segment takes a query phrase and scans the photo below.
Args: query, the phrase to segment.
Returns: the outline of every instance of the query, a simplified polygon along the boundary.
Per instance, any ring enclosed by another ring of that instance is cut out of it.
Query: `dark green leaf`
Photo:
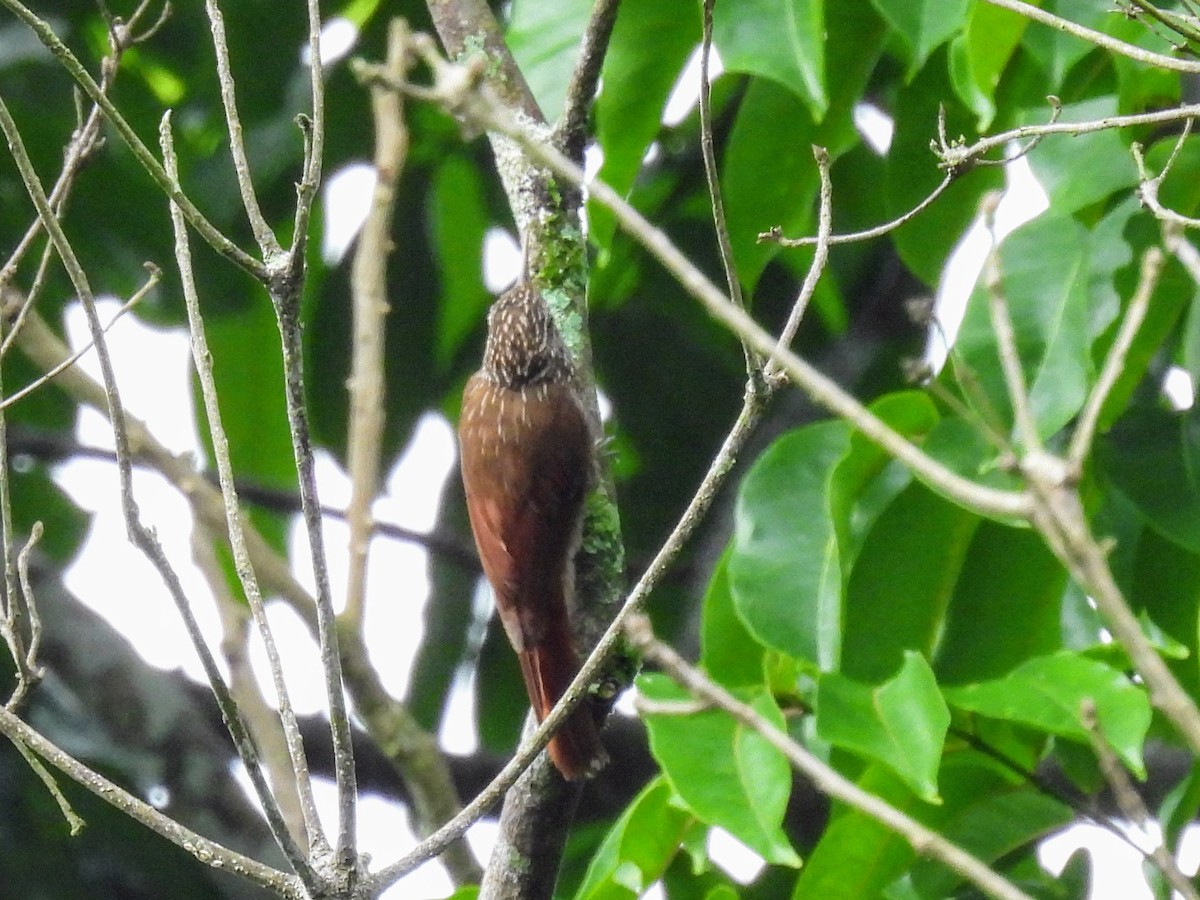
[[[583,883],[576,895],[576,900],[620,900],[638,897],[655,882],[678,852],[684,833],[694,824],[695,818],[679,805],[667,780],[660,776],[651,781],[631,803],[613,825],[593,859]]]
[[[731,553],[727,549],[711,578],[704,600],[701,628],[701,661],[705,669],[713,679],[727,686],[755,686],[764,684],[764,648],[753,636],[738,617],[730,589],[728,575],[728,561]]]
[[[1142,746],[1150,723],[1150,705],[1144,689],[1130,682],[1124,674],[1103,664],[1068,651],[1029,660],[1002,678],[962,687],[944,689],[947,699],[953,707],[991,717],[1023,724],[1082,743],[1089,743],[1089,735],[1081,719],[1082,704],[1088,699],[1096,705],[1098,722],[1104,736],[1127,767],[1143,778]]]
[[[516,0],[512,5],[506,40],[546,119],[553,123],[561,114],[569,81],[579,53],[580,41],[593,5],[589,0],[558,0],[552,4],[526,0]]]
[[[937,47],[963,28],[966,22],[969,5],[968,0],[872,0],[873,4],[902,39],[909,53],[909,77],[922,68],[930,55]]]
[[[814,664],[832,665],[837,657],[842,582],[837,535],[828,515],[833,468],[849,449],[849,431],[843,424],[830,422],[804,428],[781,438],[759,459],[742,484],[737,510],[737,523],[729,565],[729,581],[736,611],[759,642]]]
[[[887,765],[925,802],[939,802],[937,775],[950,716],[929,665],[920,654],[906,651],[902,668],[894,677],[879,685],[862,684],[835,673],[827,673],[820,678],[817,697],[816,722],[817,733],[824,740]]]
[[[824,74],[824,0],[741,0],[737,3],[716,3],[713,13],[714,42],[727,71],[760,75],[780,83],[805,101],[815,121],[822,119],[828,106]]]
[[[1108,477],[1129,497],[1150,526],[1169,539],[1194,552],[1200,552],[1200,420],[1194,412],[1174,413],[1150,407],[1139,407],[1130,411],[1098,445],[1098,457]]]
[[[759,734],[743,726],[721,710],[707,709],[700,712],[645,714],[652,750],[675,794],[703,821],[724,828],[771,863],[797,867],[800,862],[780,826],[791,787],[791,772],[785,757]],[[650,700],[662,703],[690,703],[691,697],[663,675],[651,674],[638,677],[638,689]],[[783,716],[769,695],[760,692],[749,701],[754,708],[780,728],[784,727]]]

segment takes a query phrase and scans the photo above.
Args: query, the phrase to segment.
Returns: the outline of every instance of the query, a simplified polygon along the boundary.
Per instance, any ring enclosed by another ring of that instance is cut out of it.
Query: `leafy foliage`
[[[777,400],[700,539],[648,605],[660,635],[699,650],[705,672],[863,789],[929,826],[1042,897],[1078,896],[1087,877],[1076,862],[1057,880],[1036,866],[1036,841],[1071,820],[1072,809],[1039,787],[1038,770],[1059,767],[1083,794],[1100,787],[1083,703],[1094,704],[1103,740],[1138,779],[1154,773],[1147,735],[1188,758],[1190,771],[1156,810],[1173,847],[1200,806],[1200,778],[1177,733],[1153,715],[1148,691],[1052,550],[1031,528],[972,512],[901,466],[845,421],[825,421],[801,396]],[[776,225],[791,236],[814,233],[819,180],[810,145],[825,146],[833,162],[833,229],[844,234],[909,212],[947,176],[931,149],[942,121],[947,141],[1047,120],[1047,93],[1069,123],[1162,108],[1184,97],[1183,80],[980,0],[717,0],[713,36],[725,68],[712,93],[717,159],[737,276],[758,321],[775,329],[788,312],[813,253],[758,239]],[[1154,173],[1166,166],[1176,135],[1147,124],[1047,137],[1025,155],[1050,207],[1001,239],[997,286],[943,283],[948,264],[1004,170],[964,166],[933,206],[883,236],[839,245],[795,344],[852,390],[882,420],[947,467],[982,484],[1009,486],[1015,415],[997,347],[991,299],[1004,295],[1040,441],[1057,450],[1068,443],[1133,297],[1142,253],[1164,241],[1158,222],[1135,198],[1138,172],[1128,147],[1138,140]],[[794,776],[781,752],[720,709],[700,709],[661,672],[637,680],[656,776],[628,787],[623,809],[599,813],[595,845],[576,898],[632,898],[661,881],[668,897],[936,898],[967,895],[960,876],[918,855],[904,839],[858,810],[836,803],[826,823],[788,807]],[[608,427],[627,550],[640,566],[679,515],[735,417],[745,375],[740,348],[592,201],[587,209],[592,265],[588,297],[598,382],[613,407]],[[1170,261],[1100,418],[1102,432],[1077,479],[1095,532],[1116,539],[1109,563],[1146,632],[1194,699],[1200,692],[1200,429],[1195,411],[1172,403],[1161,390],[1170,368],[1200,378],[1200,314],[1192,275]],[[403,453],[421,414],[457,415],[459,392],[479,357],[489,296],[481,268],[486,234],[513,227],[490,156],[435,107],[410,104],[411,150],[400,186],[389,275],[386,461]],[[604,178],[711,275],[720,271],[695,110],[667,125],[662,112],[702,34],[699,5],[622,0],[591,122]],[[201,4],[176,4],[159,35],[125,55],[113,97],[139,135],[152,136],[165,109],[175,110],[184,188],[211,220],[247,247]],[[266,296],[232,265],[201,249],[196,262],[238,476],[273,490],[294,488],[275,327]],[[302,16],[269,2],[238,2],[225,10],[238,92],[254,177],[269,223],[286,228],[303,147],[292,120],[305,106]],[[433,560],[425,639],[405,701],[423,726],[437,730],[456,676],[474,675],[480,743],[495,753],[512,749],[525,703],[513,661],[495,631],[481,638],[462,566]],[[78,182],[63,222],[97,290],[127,296],[142,282],[142,261],[174,258],[164,200],[114,132]],[[84,517],[56,487],[39,436],[70,443],[77,409],[51,386],[9,410],[15,528],[45,522],[48,554],[63,564],[77,551]],[[307,390],[317,446],[346,458],[349,263],[312,250],[304,309]],[[68,77],[21,25],[0,15],[0,82],[38,172],[49,182],[76,123]],[[507,38],[548,118],[558,114],[592,3],[514,0]],[[1,824],[0,880],[19,896],[104,890],[66,873],[94,852]],[[341,61],[328,71],[328,174],[368,155],[367,96]],[[93,68],[106,48],[104,19],[92,4],[35,3],[73,50]],[[429,28],[423,3],[335,3],[359,28],[354,54],[380,59],[389,15]],[[1166,52],[1143,24],[1078,0],[1040,4],[1082,25]],[[724,828],[767,863],[751,885],[739,885],[709,859],[703,845],[711,828]],[[1186,216],[1200,211],[1200,152],[1192,141],[1175,158],[1160,199]],[[13,247],[33,216],[8,156],[0,157],[0,247]],[[135,313],[161,328],[185,324],[179,284],[169,278]],[[953,351],[927,391],[905,385],[900,364],[928,345]],[[155,872],[164,845],[112,828],[128,871]],[[0,748],[0,788],[12,781],[14,810],[45,803],[7,746]],[[38,311],[57,328],[72,291],[54,265]],[[144,758],[92,759],[129,784],[156,784]],[[455,490],[440,510],[439,535],[468,539]],[[903,306],[942,291],[941,322],[913,324]],[[29,359],[8,354],[1,373],[8,392],[36,377]],[[282,550],[286,515],[258,509],[257,522]],[[27,288],[34,267],[25,263],[13,283]],[[964,308],[960,328],[950,325],[954,296]]]

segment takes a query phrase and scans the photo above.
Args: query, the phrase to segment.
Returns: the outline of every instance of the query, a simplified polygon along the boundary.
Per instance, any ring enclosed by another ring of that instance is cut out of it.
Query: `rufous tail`
[[[578,670],[578,664],[568,636],[551,634],[538,644],[527,648],[518,654],[524,679],[538,722],[543,721],[559,698],[563,695]],[[565,779],[572,780],[593,775],[608,762],[608,756],[600,742],[597,726],[586,700],[574,710],[547,745],[551,761]]]

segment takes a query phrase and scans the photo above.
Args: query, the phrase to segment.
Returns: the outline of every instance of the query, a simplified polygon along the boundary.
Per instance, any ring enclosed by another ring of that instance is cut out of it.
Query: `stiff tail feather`
[[[568,639],[565,644],[548,641],[527,648],[518,654],[524,679],[538,722],[542,722],[565,691],[579,668]],[[608,756],[600,742],[597,727],[586,701],[575,709],[551,739],[547,748],[552,762],[564,778],[569,781],[595,774],[608,762]]]

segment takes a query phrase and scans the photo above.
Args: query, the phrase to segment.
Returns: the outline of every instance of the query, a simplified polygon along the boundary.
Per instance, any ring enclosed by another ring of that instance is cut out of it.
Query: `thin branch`
[[[242,200],[252,231],[265,259],[269,260],[281,251],[277,238],[264,217],[255,192],[249,161],[246,152],[241,123],[236,104],[236,87],[231,68],[223,16],[216,0],[206,0],[205,7],[209,22],[216,56],[217,72],[235,174]],[[178,189],[178,176],[171,179]]]
[[[1141,144],[1136,142],[1130,147],[1139,175],[1138,197],[1141,203],[1153,213],[1163,223],[1184,229],[1200,228],[1200,219],[1184,216],[1173,210],[1164,207],[1159,200],[1158,191],[1163,181],[1172,167],[1188,137],[1194,120],[1189,118],[1185,121],[1184,126],[1168,159],[1159,173],[1151,178],[1148,173]]]
[[[42,537],[44,529],[43,524],[40,520],[34,522],[25,545],[18,554],[17,559],[18,578],[28,620],[28,641],[24,666],[27,673],[32,673],[37,679],[43,675],[37,663],[42,637],[42,625],[34,592],[29,574],[29,560],[33,550]]]
[[[922,213],[932,205],[958,177],[957,173],[948,171],[939,185],[926,197],[914,207],[893,220],[862,231],[843,234],[831,235],[828,242],[831,246],[859,242],[873,239],[890,233]],[[784,247],[794,247],[814,245],[819,240],[815,235],[798,238],[786,238],[779,228],[775,227],[768,231],[759,234],[758,240],[775,242]]]
[[[698,669],[688,663],[670,647],[655,637],[648,620],[642,615],[628,622],[628,635],[648,660],[657,664],[675,681],[695,696],[727,712],[737,721],[758,733],[783,754],[795,769],[809,778],[820,791],[842,802],[884,825],[906,840],[918,854],[934,859],[973,884],[987,895],[1002,900],[1032,900],[1029,896],[980,860],[936,832],[859,787],[790,738],[788,734],[748,705],[738,700]]]
[[[1176,728],[1194,754],[1200,754],[1200,712],[1195,701],[1178,682],[1143,632],[1141,624],[1129,607],[1109,567],[1106,552],[1093,535],[1075,483],[1076,475],[1064,461],[1045,453],[1027,453],[1020,463],[1020,468],[1036,500],[1029,519],[1079,586],[1092,598],[1114,638],[1128,653],[1134,668],[1148,689],[1151,702]]]
[[[1090,451],[1103,406],[1124,368],[1128,353],[1147,312],[1165,262],[1164,255],[1158,247],[1151,247],[1142,256],[1139,280],[1113,344],[1109,350],[1098,378],[1089,395],[1073,431],[1066,459],[1076,471],[1080,471]]]
[[[181,583],[166,557],[154,533],[141,522],[140,513],[132,488],[132,458],[129,435],[110,357],[90,284],[44,193],[7,106],[0,98],[0,124],[21,177],[84,309],[102,374],[104,400],[113,429],[117,455],[123,513],[130,538],[155,567],[168,590],[182,618],[251,780],[277,842],[307,887],[318,889],[319,882],[304,856],[287,831],[276,803],[257,763],[257,753],[184,594]]]
[[[71,367],[94,347],[94,342],[89,339],[67,358],[19,390],[0,401],[0,410],[6,409],[36,391]],[[149,278],[117,311],[103,329],[106,334],[123,316],[127,312],[137,305],[152,290],[156,287],[161,278],[161,271],[152,264],[148,264]],[[22,313],[27,313],[29,305],[22,308]]]
[[[789,348],[792,342],[827,264],[829,251],[832,217],[832,190],[830,174],[830,158],[826,149],[815,145],[812,149],[818,170],[820,184],[819,195],[818,232],[813,261],[807,272],[799,293],[777,342],[777,347],[782,350]],[[778,359],[772,359],[766,366],[764,377],[768,383],[782,381],[782,366]]]
[[[1097,756],[1101,772],[1112,793],[1118,808],[1125,817],[1149,837],[1157,825],[1147,809],[1113,748],[1103,734],[1094,700],[1089,699],[1084,701],[1081,711],[1081,720],[1088,733],[1092,747]],[[1183,874],[1171,853],[1162,840],[1156,840],[1148,856],[1152,863],[1165,877],[1174,890],[1187,900],[1200,900],[1200,896],[1188,877]]]
[[[1030,404],[1030,399],[1002,281],[999,256],[999,243],[994,228],[994,215],[998,196],[993,193],[985,197],[983,213],[991,243],[984,265],[984,285],[989,301],[989,312],[1008,393],[1013,409],[1017,433],[1026,449],[1034,452],[1042,450],[1042,442]]]
[[[568,83],[563,111],[554,131],[553,141],[570,158],[581,165],[587,131],[588,116],[596,94],[601,72],[621,0],[596,0],[582,38],[578,58]]]
[[[7,8],[27,25],[104,113],[138,161],[169,198],[180,206],[188,222],[213,249],[261,281],[265,281],[268,276],[267,268],[227,238],[208,220],[182,191],[172,187],[164,169],[150,150],[84,67],[48,24],[32,12],[18,0],[0,0],[0,4]]]
[[[289,900],[304,900],[309,896],[297,876],[281,872],[227,848],[183,826],[69,755],[4,708],[0,708],[0,733],[17,745],[24,745],[93,794],[211,867],[240,875]]]
[[[350,407],[347,447],[347,468],[351,483],[351,495],[347,508],[349,562],[346,602],[341,618],[351,629],[362,629],[367,561],[373,525],[371,506],[378,492],[385,395],[384,371],[385,341],[384,321],[389,308],[387,300],[387,260],[392,249],[391,230],[397,183],[403,170],[409,144],[401,94],[375,85],[370,89],[375,135],[375,185],[368,214],[356,246],[351,274],[353,331],[351,374],[349,379]],[[409,66],[409,29],[403,19],[393,19],[389,28],[386,66],[395,78],[404,78]]]
[[[294,217],[292,242],[287,254],[288,281],[298,284],[303,278],[306,247],[309,234],[308,226],[312,209],[322,177],[324,136],[325,130],[324,75],[320,44],[322,26],[319,0],[306,0],[307,13],[311,111],[311,117],[300,116],[296,119],[305,141],[302,181],[297,185],[297,204]]]
[[[612,211],[618,222],[647,249],[709,313],[751,344],[758,352],[777,361],[781,368],[819,404],[849,421],[867,437],[912,469],[918,476],[965,507],[989,515],[1018,518],[1027,514],[1031,504],[1027,494],[989,488],[958,475],[922,452],[810,364],[777,345],[776,339],[741,309],[735,306],[669,239],[603,181],[593,180],[588,186],[591,197]],[[444,62],[426,45],[423,55],[435,72],[436,85],[433,89],[391,82],[395,88],[443,104],[462,118],[513,138],[529,156],[577,186],[583,183],[583,170],[542,141],[492,96],[490,90],[471,79],[471,72]],[[363,67],[368,76],[388,81],[376,67]]]
[[[1099,47],[1149,65],[1173,71],[1193,73],[1200,72],[1200,62],[1183,60],[1146,50],[1040,9],[1020,0],[985,0],[993,5],[1015,12],[1027,18],[1082,39]]]
[[[717,0],[705,0],[702,4],[702,41],[700,51],[700,85],[699,94],[700,140],[707,186],[719,251],[730,299],[738,306],[744,309],[745,303],[733,253],[732,244],[722,196],[715,154],[711,107],[710,61],[713,37],[713,10]],[[747,373],[752,380],[763,366],[753,350],[743,342]],[[790,337],[780,343],[785,346],[790,345]]]
[[[374,740],[412,790],[418,829],[426,819],[438,818],[450,806],[457,808],[458,800],[446,762],[438,748],[436,738],[423,730],[404,706],[386,693],[367,657],[365,648],[350,637],[339,645],[353,698]],[[139,458],[162,474],[187,500],[195,516],[214,533],[226,533],[227,525],[223,497],[208,479],[197,475],[191,455],[174,455],[139,421],[125,412],[124,417],[132,445],[138,448]],[[244,527],[251,564],[266,589],[287,602],[316,637],[316,600],[295,577],[287,560],[281,557],[248,521]],[[17,343],[34,364],[48,370],[70,354],[68,349],[40,316],[33,312]],[[56,383],[78,402],[110,416],[102,386],[76,366],[65,370]]]
[[[4,568],[4,593],[0,600],[0,633],[6,642],[16,670],[17,680],[13,693],[6,703],[7,709],[18,709],[31,685],[38,680],[37,672],[27,667],[27,653],[25,644],[23,619],[27,618],[25,599],[18,589],[10,487],[10,475],[8,455],[7,418],[0,407],[0,543]],[[0,397],[3,397],[3,385],[0,381]]]
[[[318,0],[307,0],[311,116],[297,118],[305,140],[303,177],[298,187],[292,244],[283,259],[270,259],[268,287],[281,338],[285,385],[285,398],[306,531],[311,553],[316,591],[315,605],[318,643],[329,711],[338,812],[337,836],[333,861],[337,875],[351,889],[359,876],[360,861],[357,850],[357,788],[350,726],[324,540],[303,377],[303,347],[300,303],[303,290],[309,218],[321,179],[325,121],[323,71],[320,46],[321,20]]]
[[[290,748],[278,712],[267,703],[250,661],[249,643],[253,623],[249,605],[233,594],[227,573],[218,556],[217,547],[224,543],[224,534],[213,533],[202,521],[194,520],[191,537],[192,557],[208,584],[217,608],[221,629],[219,651],[228,669],[231,693],[238,704],[260,751],[260,758],[269,776],[289,831],[307,846],[308,834],[303,805],[292,766]]]
[[[209,350],[193,271],[189,239],[184,218],[178,206],[171,203],[170,213],[174,232],[176,260],[187,310],[192,356],[200,386],[225,508],[226,527],[237,574],[267,654],[273,683],[278,699],[280,716],[287,742],[295,788],[299,796],[304,828],[296,837],[312,848],[324,849],[327,844],[316,809],[302,739],[284,676],[280,654],[268,621],[256,574],[249,560],[229,455],[228,440],[223,425],[213,371],[212,355]],[[160,122],[160,142],[167,174],[174,182],[178,177],[178,165],[170,125],[170,116],[167,112]]]
[[[41,758],[36,755],[31,749],[18,739],[11,739],[13,744],[26,762],[34,772],[57,804],[62,815],[68,825],[69,832],[71,837],[77,837],[86,826],[86,821],[76,813],[52,774],[46,767]]]

